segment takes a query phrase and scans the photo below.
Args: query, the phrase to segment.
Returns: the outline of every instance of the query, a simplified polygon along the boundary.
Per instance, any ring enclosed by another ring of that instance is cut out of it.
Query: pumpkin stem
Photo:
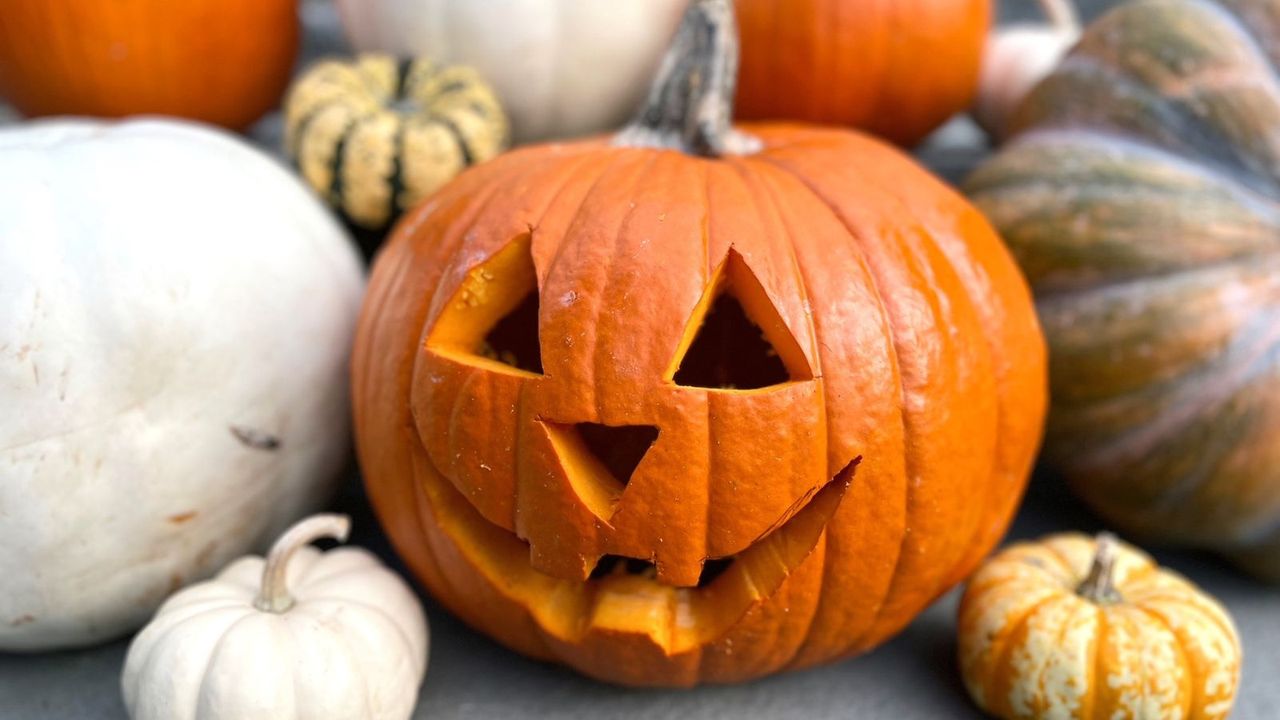
[[[1095,555],[1088,575],[1076,590],[1077,594],[1097,604],[1113,604],[1121,601],[1121,597],[1114,584],[1114,567],[1116,559],[1118,540],[1114,534],[1104,531],[1097,536]]]
[[[290,560],[298,549],[322,538],[332,538],[343,542],[347,539],[350,529],[350,518],[344,515],[332,514],[319,514],[299,521],[278,538],[267,555],[264,567],[260,592],[254,602],[256,608],[264,612],[284,613],[294,605],[294,598],[289,594],[286,583],[287,569]]]
[[[1079,36],[1081,32],[1081,26],[1079,16],[1072,0],[1039,0],[1042,11],[1051,24],[1059,31],[1075,36]]]
[[[615,137],[614,145],[634,147],[668,148],[706,157],[759,152],[763,144],[758,139],[736,131],[731,127],[739,61],[739,42],[733,0],[693,0],[685,14],[671,46],[664,58],[644,105],[634,120]]]

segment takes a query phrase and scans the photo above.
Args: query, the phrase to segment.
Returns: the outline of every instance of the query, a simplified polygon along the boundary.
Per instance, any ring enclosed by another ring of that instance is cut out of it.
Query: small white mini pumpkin
[[[405,582],[365,549],[341,548],[325,553],[305,545],[324,536],[345,540],[351,522],[343,515],[316,515],[300,522],[278,539],[265,559],[254,556],[238,559],[212,580],[189,587],[170,598],[130,645],[121,680],[126,708],[134,720],[394,720],[411,716],[426,667],[428,644],[426,620],[419,601]]]

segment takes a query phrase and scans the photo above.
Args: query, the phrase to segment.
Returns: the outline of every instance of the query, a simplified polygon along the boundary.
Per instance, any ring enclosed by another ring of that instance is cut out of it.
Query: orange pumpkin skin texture
[[[45,0],[7,0],[0,15],[0,94],[27,116],[72,114],[113,117],[141,114],[165,114],[198,120],[242,130],[274,106],[285,89],[300,40],[295,0],[79,0],[70,3]]]
[[[1239,683],[1241,650],[1236,628],[1224,608],[1182,577],[1158,567],[1149,557],[1131,546],[1117,544],[1111,557],[1110,586],[1093,598],[1086,586],[1105,571],[1094,570],[1100,544],[1085,536],[1072,533],[1014,545],[1000,552],[972,577],[959,609],[959,653],[961,670],[970,695],[985,712],[1005,720],[1052,718],[1066,720],[1216,720],[1229,716]]]
[[[1013,140],[966,182],[966,189],[1008,242],[1036,292],[1050,350],[1053,405],[1045,451],[1085,500],[1112,524],[1150,541],[1202,547],[1223,553],[1264,579],[1280,582],[1280,228],[1280,83],[1280,3],[1269,0],[1141,0],[1121,5],[1094,22],[1058,69],[1034,90],[1015,115]]]
[[[601,140],[522,148],[466,172],[402,220],[374,267],[352,359],[357,446],[370,497],[398,551],[439,599],[467,622],[518,650],[618,684],[677,686],[742,680],[855,654],[877,645],[970,571],[1006,530],[1038,446],[1046,402],[1045,351],[1025,282],[987,222],[959,196],[890,146],[853,132],[763,125],[731,133],[723,87],[733,62],[668,63],[651,101],[693,89],[698,127],[662,101],[613,143]],[[676,48],[731,42],[731,5],[725,0],[695,0]],[[637,138],[660,145],[754,147],[758,153],[710,159],[671,149],[620,146]],[[669,119],[691,135],[665,135]]]
[[[914,145],[951,117],[969,107],[977,90],[983,50],[993,13],[991,0],[737,0],[742,39],[741,74],[737,107],[739,118],[761,120],[792,119],[860,128],[904,146]]]

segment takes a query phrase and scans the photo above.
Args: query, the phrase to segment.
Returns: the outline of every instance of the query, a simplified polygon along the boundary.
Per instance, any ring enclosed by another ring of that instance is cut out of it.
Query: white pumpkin
[[[122,676],[122,691],[131,718],[138,720],[396,720],[410,717],[426,667],[428,645],[426,620],[416,596],[400,578],[364,549],[342,548],[324,553],[304,545],[320,537],[346,538],[350,520],[343,516],[319,515],[300,522],[281,537],[266,558],[248,557],[238,560],[212,580],[185,589],[166,602],[130,646]]]
[[[324,503],[348,456],[348,350],[363,288],[361,266],[347,235],[305,187],[278,164],[229,134],[175,121],[148,120],[113,124],[66,120],[39,122],[0,131],[0,487],[0,651],[24,651],[81,645],[118,636],[140,625],[166,596],[187,582],[207,576],[237,555],[267,542],[292,521]]]
[[[426,56],[439,62],[471,65],[495,88],[510,117],[515,138],[519,142],[584,135],[616,127],[635,114],[689,0],[337,0],[347,36],[357,50],[391,52],[406,56]]]

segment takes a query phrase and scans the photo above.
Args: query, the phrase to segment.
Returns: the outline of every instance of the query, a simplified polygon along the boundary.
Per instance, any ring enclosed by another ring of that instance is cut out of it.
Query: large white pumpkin
[[[343,230],[298,181],[276,163],[228,134],[174,121],[145,120],[112,125],[85,121],[42,122],[0,132],[0,651],[23,651],[82,645],[119,635],[142,623],[167,595],[188,581],[206,576],[323,503],[348,456],[348,349],[364,283],[358,259]]]
[[[476,68],[496,89],[510,117],[517,142],[577,136],[617,127],[636,112],[689,0],[337,0],[348,37],[357,50],[426,56],[440,62],[467,64]]]

